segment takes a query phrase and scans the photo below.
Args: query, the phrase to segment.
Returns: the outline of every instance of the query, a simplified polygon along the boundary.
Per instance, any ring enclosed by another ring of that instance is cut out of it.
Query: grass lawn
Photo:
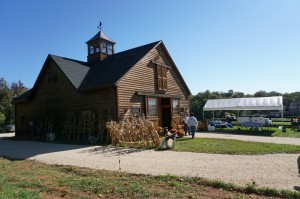
[[[0,158],[1,171],[0,174],[0,198],[22,198],[26,199],[47,198],[78,198],[82,199],[87,198],[232,198],[259,199],[272,197],[273,198],[279,197],[290,198],[300,198],[300,194],[296,192],[286,191],[281,191],[265,188],[258,188],[250,183],[243,187],[217,181],[209,181],[201,178],[181,177],[168,175],[163,176],[136,175],[123,173],[66,166],[48,165],[29,160],[15,161]]]
[[[280,137],[291,137],[300,138],[300,132],[292,130],[291,130],[290,126],[286,125],[286,132],[283,132],[277,127],[282,125],[280,121],[280,125],[278,124],[273,125],[275,126],[268,128],[270,129],[265,128],[262,130],[257,131],[251,130],[249,129],[251,128],[246,128],[244,127],[242,128],[239,126],[234,125],[233,128],[218,128],[217,127],[216,132],[226,132],[234,134],[245,135],[265,136]]]
[[[279,144],[267,143],[256,142],[244,141],[225,139],[207,138],[194,138],[196,139],[181,138],[176,141],[176,146],[175,151],[192,152],[202,153],[225,154],[240,154],[253,155],[260,154],[283,153],[300,153],[300,146],[294,145]]]

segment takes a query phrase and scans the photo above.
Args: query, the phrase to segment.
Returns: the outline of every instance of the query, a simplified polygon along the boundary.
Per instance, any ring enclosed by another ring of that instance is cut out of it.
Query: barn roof
[[[112,55],[108,57],[102,61],[96,64],[92,65],[88,74],[87,74],[80,87],[80,89],[87,89],[95,87],[104,86],[115,85],[121,77],[125,74],[139,61],[153,48],[161,42],[159,41],[152,43],[135,48],[118,53]]]
[[[60,68],[68,78],[71,82],[75,88],[79,89],[81,84],[88,73],[90,69],[86,62],[83,62],[67,58],[54,55],[49,55],[55,62]]]
[[[14,102],[26,101],[34,91],[43,70],[47,65],[48,61],[52,59],[66,76],[75,88],[81,91],[111,86],[116,86],[123,76],[145,56],[156,46],[159,44],[163,45],[162,41],[158,41],[151,43],[138,47],[114,54],[107,57],[102,61],[98,63],[94,64],[89,64],[89,63],[50,54],[47,58],[38,78],[32,89],[19,97],[14,99]],[[189,93],[190,92],[183,79],[179,74],[181,78]],[[179,72],[176,66],[174,68]]]
[[[115,85],[120,78],[125,74],[143,57],[155,46],[161,41],[157,41],[149,44],[128,50],[108,56],[107,58],[100,62],[96,64],[88,64],[87,62],[83,62],[53,55],[49,55],[56,63],[60,69],[61,69],[71,82],[75,88],[82,90],[102,87]]]

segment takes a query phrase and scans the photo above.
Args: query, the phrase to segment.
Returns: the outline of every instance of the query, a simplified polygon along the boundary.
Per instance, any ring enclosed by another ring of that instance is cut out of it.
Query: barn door
[[[159,108],[159,115],[160,123],[161,127],[168,127],[168,129],[171,129],[171,124],[172,120],[171,113],[171,99],[169,98],[159,98],[159,103],[160,101]]]

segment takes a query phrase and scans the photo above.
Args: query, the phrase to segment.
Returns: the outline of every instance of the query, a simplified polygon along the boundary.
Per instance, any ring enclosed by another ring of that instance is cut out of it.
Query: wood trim
[[[160,94],[148,92],[144,92],[136,91],[136,94],[142,96],[151,97],[155,97],[153,98],[158,97],[172,98],[180,100],[181,98],[181,96],[175,96],[163,94]]]
[[[166,65],[163,63],[162,63],[152,60],[151,62],[154,64],[163,66],[167,68],[167,69],[171,69],[171,67],[167,65]]]

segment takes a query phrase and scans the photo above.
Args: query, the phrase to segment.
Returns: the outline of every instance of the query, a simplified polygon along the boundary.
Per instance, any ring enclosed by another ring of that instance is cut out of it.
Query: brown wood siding
[[[51,119],[53,122],[55,131],[61,132],[65,123],[67,115],[71,113],[79,114],[83,111],[90,111],[97,117],[100,108],[108,108],[110,118],[114,119],[116,116],[116,105],[115,101],[116,97],[116,93],[115,88],[106,89],[91,91],[83,93],[77,91],[76,89],[52,60],[46,65],[46,70],[41,75],[40,81],[35,89],[33,94],[28,102],[24,103],[18,103],[16,106],[16,135],[22,135],[29,134],[30,129],[28,124],[30,120],[34,120],[36,128],[40,123],[41,125],[43,119]],[[58,71],[58,82],[51,84],[48,83],[47,73],[51,71]],[[21,117],[25,116],[25,125],[21,125]]]
[[[159,56],[159,51],[160,52],[164,52],[166,54],[161,46],[159,46],[155,49],[154,49],[129,71],[126,75],[119,83],[118,96],[119,94],[119,114],[121,115],[125,113],[126,107],[135,105],[136,104],[141,104],[142,112],[145,113],[147,112],[143,109],[146,103],[143,96],[137,96],[135,91],[139,91],[153,93],[157,93],[162,92],[157,89],[156,69],[156,65],[151,62],[154,58],[159,57],[159,61],[170,67],[167,73],[167,80],[168,86],[167,90],[164,94],[166,95],[177,96],[180,98],[179,104],[186,109],[188,108],[188,96],[174,67],[171,63],[165,56]],[[176,123],[181,122],[176,119]]]

